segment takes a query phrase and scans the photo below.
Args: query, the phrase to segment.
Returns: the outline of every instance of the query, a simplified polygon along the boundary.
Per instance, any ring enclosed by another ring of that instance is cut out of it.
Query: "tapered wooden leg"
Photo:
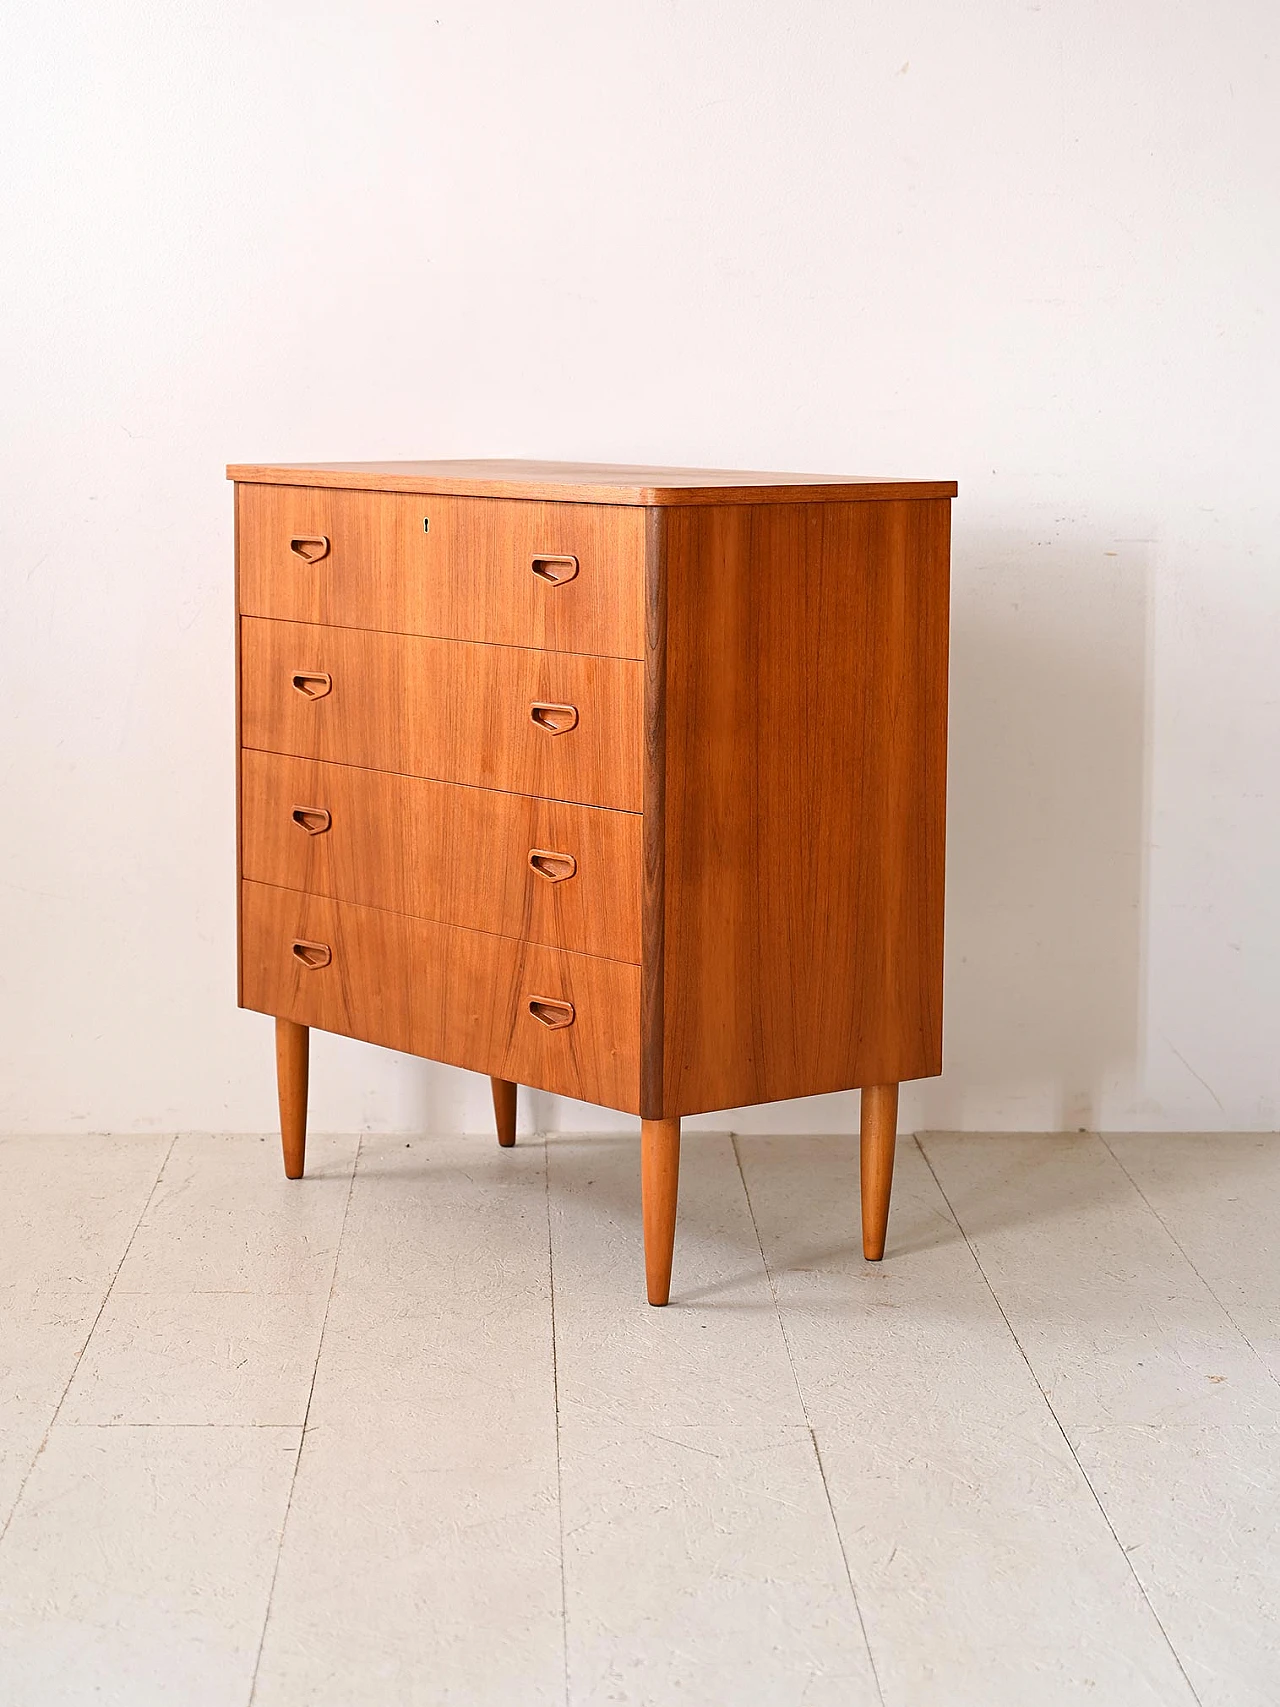
[[[516,1141],[517,1083],[490,1076],[498,1140],[501,1147],[513,1147]]]
[[[642,1121],[641,1154],[643,1228],[648,1302],[655,1306],[665,1306],[669,1300],[677,1204],[680,1144],[680,1119]]]
[[[300,1179],[304,1174],[309,1066],[309,1027],[278,1017],[276,1023],[276,1051],[279,1109],[285,1174],[288,1179]]]
[[[861,1093],[861,1205],[864,1258],[878,1262],[884,1256],[894,1162],[899,1086],[895,1084],[864,1087]]]

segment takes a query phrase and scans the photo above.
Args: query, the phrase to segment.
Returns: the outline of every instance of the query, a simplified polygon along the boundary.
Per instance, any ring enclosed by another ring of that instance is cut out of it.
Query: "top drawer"
[[[246,615],[637,659],[643,657],[645,513],[641,508],[264,485],[237,485],[239,608]]]

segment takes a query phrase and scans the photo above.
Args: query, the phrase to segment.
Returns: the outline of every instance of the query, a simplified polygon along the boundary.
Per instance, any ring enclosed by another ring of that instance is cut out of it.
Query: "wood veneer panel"
[[[227,478],[244,483],[339,488],[624,505],[665,505],[815,502],[947,497],[956,495],[956,482],[899,480],[870,477],[522,460],[463,460],[229,465]]]
[[[246,750],[242,757],[243,876],[251,880],[634,963],[640,962],[641,817],[634,814]],[[530,865],[530,854],[536,850],[543,876]]]
[[[623,962],[555,950],[498,936],[248,882],[243,884],[243,1006],[286,1019],[634,1114],[639,1108],[639,969]],[[572,1006],[574,1023],[551,1030],[528,1011],[534,997]],[[296,941],[321,965],[307,966],[292,951]]]
[[[246,747],[569,801],[639,812],[642,793],[643,666],[641,662],[243,617],[241,621],[242,739]],[[564,705],[577,712],[576,726],[552,735],[530,719],[534,704]],[[293,687],[294,676],[327,677],[332,685],[320,697],[310,698]]]
[[[672,509],[665,514],[666,615],[663,1114],[669,1116],[933,1075],[941,1070],[942,959],[949,512],[947,501]]]
[[[239,615],[240,602],[239,587],[239,505],[233,511],[233,536],[234,540],[233,571],[235,764],[235,797],[234,801],[237,881],[241,873],[243,852],[241,803],[242,797],[242,734],[241,730],[242,680],[241,637]],[[243,1005],[240,967],[242,963],[241,940],[240,889],[236,882],[236,997],[238,1005]]]
[[[644,514],[633,508],[285,486],[238,485],[240,612],[251,615],[640,659],[643,648]]]
[[[666,512],[658,507],[646,511],[646,639],[644,693],[643,847],[641,1111],[645,1119],[661,1119],[664,1102],[663,1077],[665,1033],[664,1015],[665,887],[666,667],[667,581],[666,556]]]

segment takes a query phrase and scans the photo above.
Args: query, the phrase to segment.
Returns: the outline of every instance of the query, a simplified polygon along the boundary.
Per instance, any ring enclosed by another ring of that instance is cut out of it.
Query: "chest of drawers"
[[[648,1299],[665,1304],[670,1288],[682,1115],[860,1087],[863,1251],[883,1255],[900,1081],[940,1072],[950,500],[955,484],[516,462],[418,463],[234,466],[237,547],[239,1003],[275,1017],[285,1173],[303,1176],[309,1027],[334,1031],[489,1075],[501,1144],[513,1144],[519,1083],[640,1116],[641,1191]]]

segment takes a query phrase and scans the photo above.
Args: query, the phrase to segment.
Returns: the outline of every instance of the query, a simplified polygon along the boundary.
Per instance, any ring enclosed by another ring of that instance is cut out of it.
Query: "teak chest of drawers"
[[[319,1027],[490,1075],[501,1144],[514,1143],[517,1083],[638,1114],[648,1299],[662,1305],[669,1295],[682,1115],[860,1087],[864,1253],[883,1255],[900,1081],[940,1072],[950,483],[511,462],[231,466],[236,484],[239,778],[239,1003],[275,1016],[285,1173],[303,1174],[309,1027]]]

